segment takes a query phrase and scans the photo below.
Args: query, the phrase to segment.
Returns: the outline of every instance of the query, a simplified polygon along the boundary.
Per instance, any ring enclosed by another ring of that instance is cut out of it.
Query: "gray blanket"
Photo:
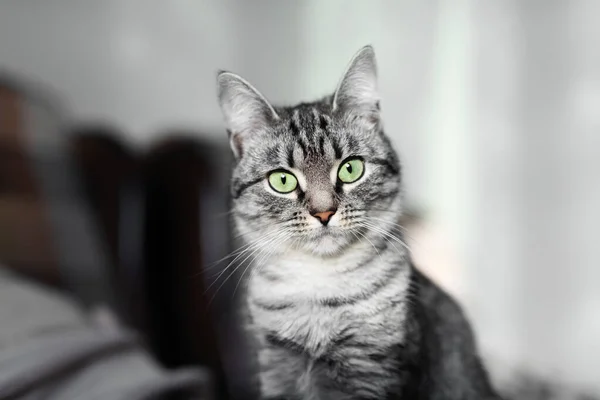
[[[160,367],[145,351],[136,335],[119,326],[106,310],[95,316],[88,315],[73,302],[59,294],[21,279],[0,268],[0,399],[36,400],[40,399],[59,400],[132,400],[161,399],[171,393],[183,393],[186,399],[210,399],[210,378],[208,372],[198,369],[168,371]]]

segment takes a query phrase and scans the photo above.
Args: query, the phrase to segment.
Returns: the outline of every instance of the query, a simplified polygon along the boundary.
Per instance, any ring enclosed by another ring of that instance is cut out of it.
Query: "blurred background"
[[[198,364],[210,367],[227,391],[240,384],[232,377],[241,360],[227,286],[210,305],[209,275],[200,272],[231,250],[227,217],[229,151],[216,96],[215,78],[218,68],[240,73],[276,104],[290,104],[331,93],[352,55],[365,44],[373,44],[377,55],[385,128],[403,159],[407,201],[420,217],[411,226],[411,244],[417,263],[461,301],[474,324],[482,350],[499,382],[517,370],[588,393],[600,392],[600,135],[600,2],[591,0],[549,1],[281,1],[223,1],[175,0],[167,2],[142,0],[68,1],[0,1],[0,264],[35,281],[68,291],[84,304],[108,303],[128,325],[143,333],[153,354],[167,367]]]

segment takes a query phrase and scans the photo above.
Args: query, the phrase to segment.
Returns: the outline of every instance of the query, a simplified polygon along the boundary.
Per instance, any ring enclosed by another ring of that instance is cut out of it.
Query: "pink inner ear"
[[[380,123],[380,118],[379,113],[375,112],[369,115],[367,121],[375,127]]]
[[[243,153],[242,140],[241,135],[236,133],[232,133],[231,136],[230,141],[234,154],[237,158],[241,158]]]

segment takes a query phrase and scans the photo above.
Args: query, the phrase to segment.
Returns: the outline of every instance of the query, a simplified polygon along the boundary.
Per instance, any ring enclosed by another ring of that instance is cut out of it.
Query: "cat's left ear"
[[[218,96],[220,105],[230,137],[230,144],[236,158],[240,158],[243,153],[244,142],[249,136],[258,131],[264,129],[274,121],[279,119],[279,116],[263,95],[248,82],[239,76],[230,72],[220,71],[217,78],[218,86]]]
[[[368,45],[358,51],[350,62],[343,77],[338,85],[334,95],[332,105],[334,113],[352,117],[358,117],[363,122],[367,124],[367,128],[374,129],[380,124],[380,99],[377,87],[377,70],[374,50],[372,46]]]

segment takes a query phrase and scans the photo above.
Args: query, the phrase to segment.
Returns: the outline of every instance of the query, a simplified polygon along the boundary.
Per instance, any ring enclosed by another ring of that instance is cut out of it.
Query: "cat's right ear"
[[[332,105],[333,111],[338,114],[347,115],[354,117],[358,117],[358,120],[363,121],[368,129],[372,129],[380,126],[380,115],[379,96],[377,86],[377,70],[374,50],[371,45],[367,45],[359,50],[354,56],[350,62],[343,77],[339,83],[334,95]]]
[[[249,83],[238,75],[224,71],[220,71],[217,77],[219,102],[226,124],[230,137],[230,144],[236,158],[240,158],[243,153],[244,141],[255,132],[263,129],[279,118],[276,112],[263,95]]]

